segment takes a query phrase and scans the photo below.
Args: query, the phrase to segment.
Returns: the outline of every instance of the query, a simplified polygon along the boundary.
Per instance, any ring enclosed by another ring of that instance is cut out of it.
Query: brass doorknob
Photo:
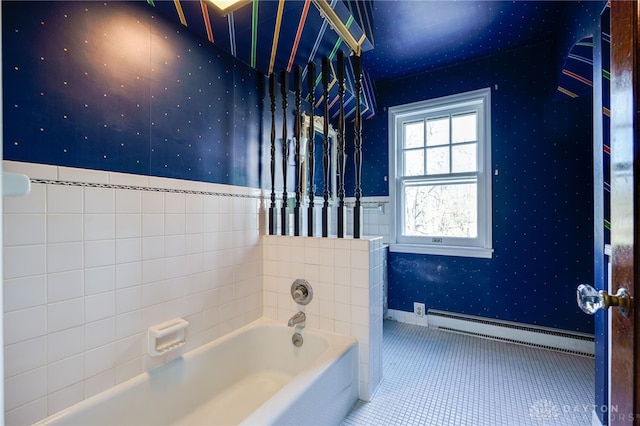
[[[578,306],[586,313],[592,315],[600,309],[607,309],[612,306],[616,306],[622,315],[627,316],[631,308],[631,297],[625,288],[620,288],[615,295],[611,295],[603,290],[597,291],[591,286],[586,284],[582,284],[578,286],[576,293]]]

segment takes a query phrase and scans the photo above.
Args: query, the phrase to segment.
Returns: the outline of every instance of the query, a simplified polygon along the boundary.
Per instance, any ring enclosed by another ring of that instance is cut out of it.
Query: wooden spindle
[[[294,71],[295,109],[296,107],[295,118],[295,168],[296,190],[294,212],[294,236],[301,236],[301,211],[302,184],[301,177],[301,166],[300,150],[301,128],[301,80],[302,70],[300,66],[296,66]]]
[[[281,86],[282,100],[283,116],[282,139],[282,157],[283,185],[283,193],[281,211],[281,235],[288,235],[288,224],[287,217],[288,219],[287,200],[287,176],[288,154],[287,125],[287,114],[288,76],[288,72],[285,70],[281,70]]]
[[[269,75],[269,92],[271,104],[270,110],[271,112],[271,139],[270,162],[271,194],[270,199],[271,201],[269,209],[269,235],[275,235],[277,231],[276,212],[275,176],[275,155],[276,151],[275,144],[276,133],[275,128],[276,91],[276,83],[275,76],[273,73]]]
[[[309,94],[310,114],[310,119],[308,143],[309,197],[307,228],[307,236],[314,236],[314,197],[315,193],[314,178],[315,164],[314,153],[315,149],[314,140],[314,136],[315,132],[314,127],[314,114],[315,92],[315,81],[316,77],[315,66],[314,62],[309,62],[307,76]]]
[[[345,166],[345,150],[344,127],[344,71],[345,67],[344,60],[344,53],[339,50],[337,58],[337,74],[338,84],[339,106],[337,137],[337,152],[338,182],[338,205],[337,228],[337,236],[344,239],[345,233],[346,211],[344,202],[345,192],[344,174]]]
[[[354,157],[355,165],[355,195],[354,218],[354,238],[361,238],[363,231],[361,197],[362,196],[361,183],[362,150],[361,131],[362,126],[361,121],[361,109],[360,105],[361,89],[362,68],[361,61],[361,56],[353,55],[353,64],[355,84],[355,97],[356,103],[354,123],[354,127],[355,135],[354,139],[355,151]]]
[[[329,81],[330,65],[328,57],[323,57],[322,62],[322,77],[324,104],[323,127],[323,196],[322,219],[322,236],[327,238],[330,218],[329,215],[329,133],[329,104],[328,100],[329,94]]]

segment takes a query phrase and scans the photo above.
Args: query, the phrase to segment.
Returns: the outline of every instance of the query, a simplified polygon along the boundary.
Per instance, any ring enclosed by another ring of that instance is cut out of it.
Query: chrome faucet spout
[[[288,322],[288,327],[292,327],[298,324],[304,323],[306,320],[306,316],[304,312],[300,311],[299,310]]]

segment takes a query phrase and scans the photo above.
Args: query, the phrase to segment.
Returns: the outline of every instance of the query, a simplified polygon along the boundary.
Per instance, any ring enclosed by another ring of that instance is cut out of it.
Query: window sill
[[[390,252],[421,254],[464,257],[483,258],[492,259],[493,249],[476,247],[450,246],[435,246],[415,244],[392,243],[389,247]]]

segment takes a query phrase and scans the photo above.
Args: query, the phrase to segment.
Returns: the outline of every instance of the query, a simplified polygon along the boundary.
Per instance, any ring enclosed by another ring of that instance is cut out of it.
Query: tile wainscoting
[[[315,289],[314,301],[305,307],[308,326],[355,336],[360,342],[360,399],[370,400],[382,379],[382,313],[384,249],[381,238],[353,239],[265,236],[266,201],[259,189],[38,164],[3,161],[4,171],[26,174],[32,179],[32,192],[26,197],[4,198],[4,276],[5,424],[30,424],[169,361],[265,315],[285,322],[299,309],[290,297],[290,286],[294,278],[307,278]],[[172,354],[154,358],[147,356],[147,327],[179,316],[188,320],[187,345]]]
[[[5,420],[7,424],[30,424],[141,373],[168,362],[180,354],[213,340],[262,316],[262,253],[259,224],[260,190],[241,187],[63,167],[4,161],[4,171],[27,174],[32,180],[32,192],[24,198],[4,198],[4,280]],[[186,346],[174,354],[151,358],[147,354],[146,332],[148,327],[176,317],[183,317],[189,321]]]

